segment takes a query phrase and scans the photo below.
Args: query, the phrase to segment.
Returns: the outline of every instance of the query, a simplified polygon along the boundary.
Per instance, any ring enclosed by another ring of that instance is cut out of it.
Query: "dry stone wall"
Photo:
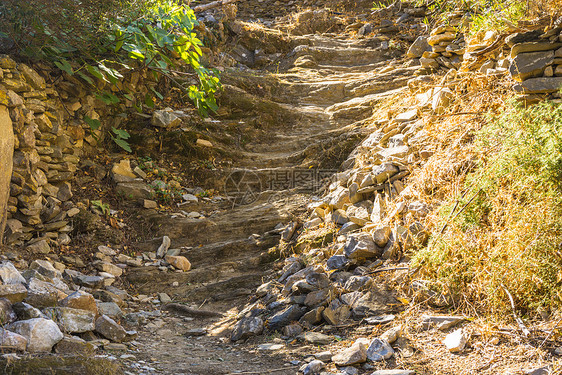
[[[99,119],[103,128],[118,127],[126,120],[123,116],[114,116],[115,112],[124,113],[133,107],[133,102],[126,102],[117,107],[109,107],[97,98],[94,93],[78,80],[43,67],[40,74],[25,64],[17,62],[3,54],[0,59],[0,125],[4,125],[9,118],[14,135],[13,159],[8,201],[5,239],[8,244],[28,246],[33,252],[49,253],[52,246],[69,244],[70,240],[69,234],[72,230],[72,217],[80,211],[71,200],[73,193],[72,182],[80,165],[81,158],[85,152],[95,152],[98,140],[103,136],[102,130],[91,131],[83,118]],[[117,86],[121,88],[126,87],[143,96],[155,82],[140,70],[126,76]],[[8,168],[3,165],[0,174],[8,174]],[[6,120],[2,115],[2,105],[6,107]],[[98,88],[103,89],[103,82],[97,82]],[[1,139],[5,136],[0,131]],[[2,163],[6,160],[2,155]],[[0,199],[0,213],[2,209]]]

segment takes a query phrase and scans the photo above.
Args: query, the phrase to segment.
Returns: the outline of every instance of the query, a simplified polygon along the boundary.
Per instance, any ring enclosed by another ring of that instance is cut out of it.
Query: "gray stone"
[[[171,241],[169,237],[167,236],[163,236],[161,245],[159,247],[157,250],[156,254],[158,258],[163,258],[170,247],[171,243]]]
[[[332,361],[339,366],[348,366],[362,363],[366,362],[367,358],[367,351],[364,344],[360,342],[357,342],[348,348],[340,352],[332,357]]]
[[[117,194],[127,199],[132,200],[146,199],[150,199],[154,193],[153,188],[141,181],[135,181],[131,182],[126,182],[118,183],[115,189]]]
[[[279,330],[292,322],[297,321],[307,312],[306,308],[296,305],[292,305],[277,313],[267,320],[267,324],[269,329],[274,330]]]
[[[29,268],[33,270],[35,270],[40,274],[50,279],[56,278],[57,277],[61,278],[61,274],[60,271],[56,270],[53,265],[53,264],[45,260],[34,260],[31,264]]]
[[[17,320],[17,316],[12,307],[12,304],[8,299],[4,298],[0,298],[0,325],[3,325],[2,326],[6,324],[11,323]]]
[[[0,349],[3,351],[17,351],[24,352],[27,347],[27,338],[23,336],[13,332],[4,329],[0,329]]]
[[[127,338],[127,334],[124,328],[118,324],[112,319],[107,316],[103,315],[96,319],[95,324],[95,331],[108,339],[119,343],[125,341]]]
[[[335,299],[323,310],[322,315],[325,321],[332,325],[340,325],[344,322],[350,317],[351,313],[349,306],[342,304],[339,300]]]
[[[325,308],[324,306],[320,306],[318,307],[313,309],[304,314],[303,316],[300,320],[300,322],[305,323],[309,323],[307,324],[313,325],[321,323],[322,319],[322,314]]]
[[[562,43],[537,42],[526,42],[524,43],[519,43],[512,46],[511,51],[511,58],[515,58],[521,54],[526,53],[538,52],[555,50],[561,47]]]
[[[93,295],[82,290],[78,290],[70,294],[65,298],[58,302],[59,306],[63,307],[67,307],[75,309],[79,309],[89,311],[98,316],[98,309]]]
[[[358,291],[366,289],[372,286],[373,282],[372,278],[368,276],[351,276],[347,281],[344,286],[344,288],[348,291]]]
[[[94,326],[95,314],[90,311],[65,307],[57,307],[53,308],[45,309],[45,314],[58,323],[62,331],[69,333],[81,333],[94,330]]]
[[[374,338],[367,349],[367,358],[372,361],[376,362],[388,359],[394,355],[394,351],[390,344],[384,340],[379,338]]]
[[[123,269],[109,262],[101,262],[96,264],[96,267],[99,271],[108,273],[114,276],[114,277],[118,277],[122,275],[123,271]]]
[[[51,248],[49,244],[46,240],[39,240],[29,245],[26,249],[30,252],[36,254],[47,254],[51,252]]]
[[[325,351],[315,354],[314,353],[314,357],[319,360],[324,362],[331,361],[332,356],[333,356],[332,352],[328,351]]]
[[[314,307],[321,305],[324,305],[331,301],[333,295],[332,288],[326,288],[308,293],[304,301],[305,306]]]
[[[350,259],[343,255],[334,255],[327,260],[326,265],[328,270],[341,270],[345,268],[350,263]]]
[[[377,184],[381,184],[388,181],[389,178],[393,176],[400,171],[397,167],[390,163],[385,163],[373,168],[373,173],[375,177]]]
[[[289,337],[292,338],[298,336],[302,333],[303,329],[303,327],[298,323],[293,323],[283,327],[282,332],[283,336]]]
[[[562,87],[562,77],[541,77],[539,78],[531,78],[524,81],[514,86],[514,91],[529,94],[547,93],[558,92]]]
[[[242,319],[238,322],[231,335],[231,340],[233,341],[244,340],[250,337],[260,335],[263,331],[264,327],[264,323],[262,319],[258,317],[249,317]]]
[[[387,315],[382,315],[372,316],[365,319],[365,321],[369,324],[374,324],[379,325],[386,324],[391,322],[395,319],[395,315],[389,314]]]
[[[20,335],[27,339],[27,351],[32,352],[50,352],[53,346],[63,339],[63,335],[56,323],[51,320],[40,318],[35,318],[27,320],[18,321],[7,326],[7,329]]]
[[[174,112],[169,109],[163,110],[158,110],[154,112],[150,123],[154,126],[162,128],[172,128],[178,126],[181,122],[181,118],[177,116]]]
[[[75,336],[65,336],[54,348],[55,352],[59,354],[88,356],[94,354],[95,348],[93,344]]]
[[[319,375],[325,367],[325,363],[317,359],[312,361],[307,364],[302,365],[299,370],[299,371],[303,373],[303,375]]]
[[[0,298],[7,298],[10,302],[14,303],[23,301],[27,297],[28,293],[27,289],[24,285],[20,284],[7,284],[3,285],[0,285]]]
[[[436,316],[424,315],[422,318],[422,326],[425,330],[435,326],[440,330],[447,330],[452,327],[466,320],[463,316]]]
[[[10,261],[5,261],[0,264],[0,277],[4,284],[25,284],[26,281],[17,269],[13,265]]]
[[[17,316],[18,320],[26,320],[36,318],[45,318],[44,314],[38,309],[24,302],[17,302],[12,305],[12,307]]]
[[[97,305],[97,309],[98,307],[99,314],[108,316],[114,319],[123,317],[123,312],[118,305],[114,302],[98,302]]]
[[[378,248],[375,243],[370,234],[366,233],[359,233],[348,236],[346,243],[344,247],[344,253],[346,257],[350,259],[365,258],[369,258],[378,257],[382,255],[382,249]]]
[[[316,345],[326,345],[332,342],[334,340],[331,336],[323,334],[319,332],[306,332],[299,337],[303,339],[303,340],[309,343]]]
[[[391,328],[387,330],[381,335],[380,336],[381,339],[386,341],[390,344],[391,344],[397,340],[400,336],[402,332],[401,326],[397,326]]]
[[[431,50],[431,46],[427,43],[427,37],[423,36],[419,36],[410,47],[407,52],[407,57],[410,58],[418,58],[422,56],[425,51],[429,51]]]
[[[376,245],[381,248],[384,248],[387,244],[389,240],[391,233],[391,228],[388,226],[382,226],[375,228],[372,232],[373,239]]]
[[[513,59],[509,68],[509,72],[515,80],[520,82],[530,78],[538,77],[542,75],[546,67],[553,64],[554,60],[554,51],[547,51],[545,52],[522,53],[518,55]]]
[[[24,301],[34,306],[41,308],[50,307],[54,307],[57,303],[62,292],[61,292],[50,283],[40,280],[34,277],[30,279],[28,286],[28,294]],[[67,296],[65,295],[61,299]]]
[[[542,30],[533,30],[533,31],[521,33],[514,33],[506,37],[505,41],[507,45],[511,48],[512,47],[516,44],[534,41],[538,39],[538,37],[542,34]]]
[[[350,221],[349,221],[342,226],[338,232],[338,234],[342,235],[348,233],[353,232],[359,230],[362,226],[355,223],[356,222]]]

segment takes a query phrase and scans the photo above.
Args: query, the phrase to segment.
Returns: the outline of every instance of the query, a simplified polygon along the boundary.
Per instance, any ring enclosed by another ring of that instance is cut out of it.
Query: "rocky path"
[[[306,208],[314,193],[281,178],[291,178],[301,172],[321,168],[329,175],[338,168],[358,142],[370,133],[363,120],[371,116],[373,104],[402,88],[413,72],[412,68],[402,68],[379,41],[366,46],[361,40],[326,34],[295,37],[298,45],[283,60],[281,65],[291,69],[273,75],[262,71],[230,70],[224,74],[225,90],[223,105],[233,109],[232,113],[218,117],[220,121],[253,121],[249,116],[234,114],[238,105],[268,112],[273,121],[261,125],[267,128],[270,137],[250,143],[234,165],[236,181],[256,194],[242,204],[238,201],[228,207],[218,207],[214,214],[204,219],[172,218],[168,216],[155,216],[150,219],[158,225],[159,234],[170,236],[173,248],[178,248],[192,262],[193,268],[189,273],[162,272],[157,268],[136,268],[128,273],[127,280],[138,293],[145,295],[163,291],[174,300],[195,308],[217,312],[222,317],[209,317],[178,311],[166,311],[140,328],[136,356],[129,370],[133,373],[184,374],[295,374],[297,367],[293,357],[282,351],[271,351],[267,345],[260,347],[258,341],[243,344],[231,343],[228,335],[237,314],[257,287],[273,275],[272,261],[280,255],[272,250],[278,242],[284,225]],[[272,94],[259,97],[257,87]],[[396,67],[390,74],[388,66]],[[278,187],[289,182],[288,188]]]

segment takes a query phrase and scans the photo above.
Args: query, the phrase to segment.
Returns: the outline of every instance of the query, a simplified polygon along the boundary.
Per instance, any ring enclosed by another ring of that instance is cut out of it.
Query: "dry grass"
[[[561,279],[562,255],[558,250],[558,244],[562,241],[558,189],[559,168],[558,141],[562,124],[552,107],[526,111],[505,105],[509,93],[506,83],[481,76],[470,75],[465,78],[455,78],[447,83],[456,93],[454,104],[444,116],[425,116],[425,128],[432,141],[428,147],[435,152],[420,168],[414,168],[408,183],[410,198],[425,202],[435,210],[425,218],[424,225],[434,234],[427,248],[414,255],[414,263],[422,268],[417,277],[430,281],[434,290],[444,294],[455,309],[469,313],[485,312],[501,316],[511,311],[506,290],[513,294],[518,309],[530,316],[536,316],[537,309],[547,309],[552,304],[559,304],[558,284]],[[500,121],[495,121],[498,114],[506,110],[513,111]]]

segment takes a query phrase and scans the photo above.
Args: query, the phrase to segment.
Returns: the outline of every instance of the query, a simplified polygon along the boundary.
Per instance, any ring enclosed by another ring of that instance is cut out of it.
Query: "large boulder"
[[[8,104],[7,94],[0,90],[0,245],[3,242],[4,232],[7,216],[7,209],[12,171],[14,144],[14,136],[12,126],[12,122],[6,105]]]
[[[40,318],[35,318],[27,320],[18,321],[7,326],[7,329],[20,335],[27,339],[27,350],[30,352],[50,352],[53,346],[63,339],[63,335],[56,323],[51,320]]]

